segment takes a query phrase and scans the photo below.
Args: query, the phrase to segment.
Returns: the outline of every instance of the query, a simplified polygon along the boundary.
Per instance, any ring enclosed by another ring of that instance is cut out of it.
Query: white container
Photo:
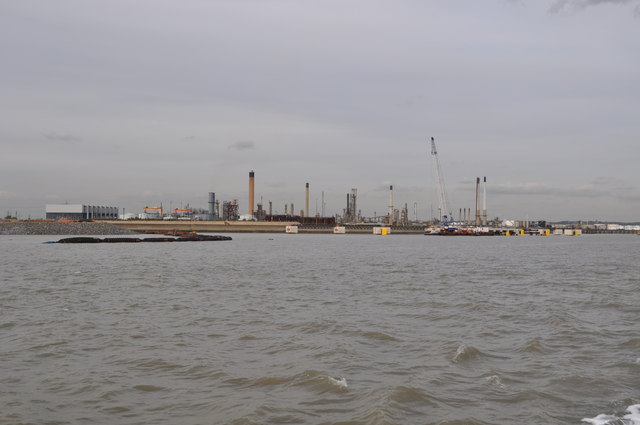
[[[288,234],[297,234],[298,232],[298,226],[288,225],[287,225],[285,229],[285,232]]]
[[[346,228],[342,226],[337,226],[333,228],[333,233],[336,234],[346,234]]]

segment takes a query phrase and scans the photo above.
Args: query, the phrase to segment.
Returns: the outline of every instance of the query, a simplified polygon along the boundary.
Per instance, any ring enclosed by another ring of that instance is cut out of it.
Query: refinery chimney
[[[389,212],[389,216],[388,223],[390,226],[393,225],[393,217],[394,213],[393,202],[393,187],[394,186],[390,185],[389,192],[389,202],[388,206]]]
[[[249,190],[248,205],[248,214],[253,217],[254,213],[254,179],[255,175],[254,171],[250,171],[249,176]]]
[[[213,220],[217,219],[216,215],[215,206],[215,193],[213,192],[209,192],[208,204],[209,206],[209,220]]]
[[[475,225],[478,226],[480,225],[480,216],[479,197],[479,193],[480,179],[481,178],[477,177],[476,184],[476,202],[475,207],[476,211],[475,216]]]
[[[309,184],[307,181],[306,186],[306,197],[305,208],[305,212],[304,216],[306,217],[309,217]]]
[[[483,186],[483,207],[482,222],[483,226],[487,226],[487,214],[486,195],[486,176],[484,177]]]

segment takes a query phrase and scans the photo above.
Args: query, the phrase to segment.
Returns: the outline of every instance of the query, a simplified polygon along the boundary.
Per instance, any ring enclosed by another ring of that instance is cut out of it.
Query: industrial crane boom
[[[437,151],[434,138],[431,136],[431,153],[437,180],[437,196],[438,194],[440,221],[445,225],[450,224],[453,220],[453,216],[450,210],[447,197],[443,174],[441,168],[437,155]]]

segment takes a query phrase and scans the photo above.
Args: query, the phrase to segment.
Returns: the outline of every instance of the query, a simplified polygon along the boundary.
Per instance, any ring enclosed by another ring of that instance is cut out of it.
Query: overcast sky
[[[0,146],[0,214],[19,212],[21,218],[44,217],[45,203],[78,203],[115,206],[138,213],[147,205],[207,207],[207,192],[214,191],[220,200],[239,199],[242,214],[247,211],[248,171],[256,172],[256,200],[273,201],[274,211],[283,212],[285,202],[303,208],[305,182],[310,182],[312,214],[324,190],[327,214],[341,213],[351,188],[358,188],[360,210],[366,216],[386,214],[388,185],[394,184],[396,207],[418,204],[418,218],[426,219],[438,208],[428,139],[435,137],[452,209],[474,208],[475,178],[486,176],[489,216],[518,219],[638,221],[640,213],[640,0],[160,0],[0,0]]]

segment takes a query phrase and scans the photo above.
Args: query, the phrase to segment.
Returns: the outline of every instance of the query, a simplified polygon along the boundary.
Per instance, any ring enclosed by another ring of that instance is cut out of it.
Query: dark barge
[[[131,243],[154,242],[192,242],[215,241],[221,241],[232,240],[232,238],[227,236],[194,234],[190,234],[177,237],[153,237],[143,238],[121,237],[104,238],[88,237],[78,237],[64,238],[52,243],[72,244],[101,243]]]

